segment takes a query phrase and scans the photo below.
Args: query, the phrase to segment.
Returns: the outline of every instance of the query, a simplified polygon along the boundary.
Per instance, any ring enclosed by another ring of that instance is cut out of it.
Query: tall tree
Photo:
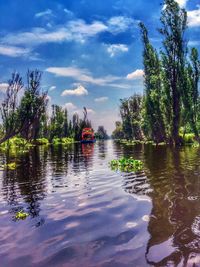
[[[168,117],[173,119],[167,123],[171,125],[171,136],[172,142],[176,145],[180,143],[179,134],[180,121],[181,107],[181,97],[182,91],[184,84],[184,73],[187,49],[186,48],[186,43],[184,39],[184,34],[186,29],[187,23],[187,14],[185,10],[180,8],[177,2],[173,0],[165,0],[164,8],[162,12],[161,18],[162,28],[159,30],[164,37],[163,43],[164,49],[162,52],[162,58],[163,72],[165,84],[164,86],[166,93],[170,99],[169,103],[171,103],[171,116]]]
[[[142,117],[142,105],[143,97],[135,94],[131,97],[127,99],[120,99],[121,103],[120,108],[120,113],[122,120],[122,125],[124,133],[124,137],[127,139],[132,140],[130,139],[143,140],[143,138],[144,138],[141,125]]]
[[[68,119],[68,112],[66,108],[64,110],[64,126],[63,124],[64,130],[63,128],[64,133],[64,137],[68,137],[69,136],[69,132]]]
[[[20,91],[22,90],[23,86],[22,78],[19,73],[12,73],[12,78],[8,81],[8,85],[5,98],[2,103],[0,108],[2,120],[3,122],[3,136],[0,141],[0,144],[19,133],[21,129],[21,124],[19,120],[18,111],[18,96]]]
[[[14,73],[11,80],[9,80],[8,87],[6,92],[6,96],[1,105],[1,112],[3,123],[4,131],[4,135],[0,141],[1,143],[19,134],[23,137],[30,139],[34,139],[38,131],[38,127],[40,119],[42,115],[45,111],[47,103],[47,92],[41,92],[40,86],[41,78],[41,72],[37,70],[32,71],[28,71],[27,76],[28,84],[27,82],[27,87],[23,88],[23,84],[21,76],[17,73]],[[24,94],[19,102],[19,96],[19,92],[23,89],[24,88]]]
[[[112,138],[115,139],[123,139],[124,137],[124,133],[122,125],[122,122],[120,121],[116,121],[115,124],[115,128],[112,134]]]
[[[122,126],[124,133],[124,137],[129,140],[133,138],[132,126],[131,119],[131,115],[129,107],[129,100],[127,99],[120,99],[120,113],[122,121]]]
[[[150,133],[151,139],[157,143],[162,142],[166,140],[165,126],[164,125],[162,110],[162,95],[161,91],[162,87],[161,72],[161,66],[160,61],[158,55],[156,51],[151,44],[148,37],[148,33],[146,28],[143,23],[140,23],[143,45],[144,46],[143,57],[144,70],[145,86],[145,115],[147,123]]]

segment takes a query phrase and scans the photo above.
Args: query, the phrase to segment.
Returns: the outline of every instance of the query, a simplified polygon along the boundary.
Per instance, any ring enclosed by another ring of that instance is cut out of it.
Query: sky
[[[144,88],[143,81],[142,44],[138,24],[141,20],[148,28],[150,39],[155,48],[160,49],[162,38],[157,30],[160,26],[159,21],[160,13],[163,7],[161,0],[61,0],[0,0],[0,8],[1,12],[0,21],[0,99],[3,99],[7,82],[13,71],[19,72],[25,79],[27,70],[37,68],[43,72],[42,81],[42,90],[48,90],[49,105],[58,104],[67,108],[70,115],[77,111],[82,117],[82,109],[85,105],[88,110],[88,115],[95,129],[100,125],[104,125],[109,134],[114,130],[115,121],[119,119],[119,100],[137,93],[143,93]],[[188,27],[186,36],[189,47],[196,46],[200,52],[200,0],[177,0],[178,3],[188,11]]]

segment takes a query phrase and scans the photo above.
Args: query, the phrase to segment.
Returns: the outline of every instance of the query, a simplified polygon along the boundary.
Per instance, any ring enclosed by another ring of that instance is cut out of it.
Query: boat
[[[94,132],[92,128],[84,128],[82,131],[82,136],[81,143],[93,143],[97,140],[95,140]]]

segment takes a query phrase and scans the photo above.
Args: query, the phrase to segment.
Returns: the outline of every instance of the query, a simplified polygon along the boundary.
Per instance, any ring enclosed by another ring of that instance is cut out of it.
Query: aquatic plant
[[[16,213],[14,218],[17,220],[24,220],[30,215],[22,210],[21,210]]]
[[[128,172],[134,172],[141,171],[143,169],[143,165],[142,161],[133,159],[132,157],[128,158],[115,159],[110,162],[111,169],[114,170],[118,170]]]
[[[72,138],[66,137],[64,138],[55,138],[52,140],[52,144],[55,145],[65,145],[74,143],[74,139]]]
[[[28,152],[33,145],[31,143],[24,139],[19,137],[14,137],[10,139],[1,144],[0,145],[0,151],[5,152],[9,150],[9,153],[12,154],[17,154],[21,153]]]
[[[15,170],[17,166],[16,162],[11,162],[13,163],[4,164],[0,166],[0,170],[7,170],[5,169],[11,170]]]
[[[121,144],[128,146],[132,146],[144,144],[146,145],[149,144],[153,144],[151,145],[156,144],[152,141],[148,140],[144,141],[146,140],[143,141],[139,140],[134,140],[118,139],[114,139],[115,142]]]

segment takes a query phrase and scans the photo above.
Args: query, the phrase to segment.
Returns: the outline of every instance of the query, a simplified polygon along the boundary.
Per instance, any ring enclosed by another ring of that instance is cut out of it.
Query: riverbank
[[[24,152],[29,151],[32,147],[37,146],[41,146],[41,145],[45,146],[52,145],[67,145],[75,143],[76,141],[72,138],[64,137],[66,138],[55,138],[51,141],[45,138],[41,138],[34,140],[29,140],[29,141],[23,138],[19,137],[13,137],[0,145],[0,151],[4,152],[9,151]]]

